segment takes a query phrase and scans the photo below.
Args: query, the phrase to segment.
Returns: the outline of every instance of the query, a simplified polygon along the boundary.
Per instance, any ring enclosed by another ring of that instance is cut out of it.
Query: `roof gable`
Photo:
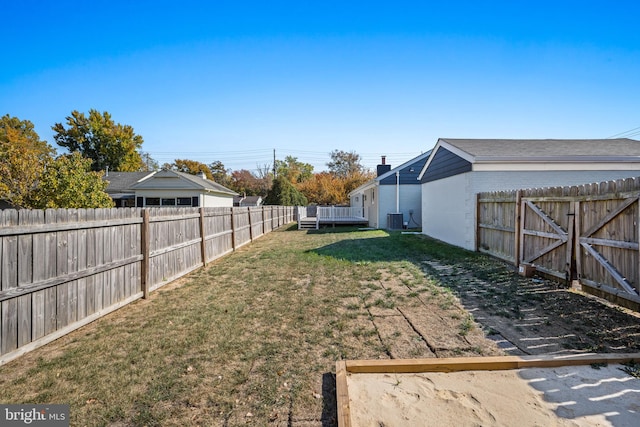
[[[396,185],[396,172],[400,172],[400,184],[405,185],[419,184],[418,176],[425,163],[432,151],[430,150],[394,168],[367,182],[358,187],[349,193],[350,194],[361,192],[377,184],[382,185]]]
[[[420,179],[420,183],[423,183],[437,180],[467,172],[472,171],[472,163],[447,149],[440,146],[434,152],[419,175]]]
[[[107,172],[102,178],[109,183],[106,192],[109,193],[116,193],[125,192],[138,182],[148,177],[154,173],[152,172]]]
[[[405,185],[415,185],[420,184],[418,177],[428,158],[431,152],[429,151],[403,164],[376,178],[379,181],[380,185],[394,185],[398,184]],[[398,173],[398,179],[396,179],[396,173]]]
[[[163,170],[152,174],[154,175],[132,186],[132,189],[139,190],[197,190],[220,193],[228,195],[236,195],[237,193],[215,182],[201,178],[197,176],[181,172],[170,170]]]

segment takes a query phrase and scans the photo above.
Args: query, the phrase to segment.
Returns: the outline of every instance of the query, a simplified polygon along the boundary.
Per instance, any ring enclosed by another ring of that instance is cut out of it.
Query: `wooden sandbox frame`
[[[350,374],[358,374],[375,373],[379,374],[390,373],[403,374],[433,372],[445,373],[463,371],[480,371],[507,370],[525,368],[551,368],[567,366],[602,364],[621,364],[633,361],[640,361],[640,353],[609,354],[551,355],[527,356],[468,357],[452,358],[405,359],[371,360],[345,360],[336,362],[336,386],[338,427],[352,427],[347,377]]]

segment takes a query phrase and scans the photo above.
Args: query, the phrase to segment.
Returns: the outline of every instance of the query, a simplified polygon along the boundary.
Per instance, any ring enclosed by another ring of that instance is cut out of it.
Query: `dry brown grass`
[[[493,268],[501,265],[474,254],[445,246],[428,238],[380,231],[333,230],[309,233],[291,228],[270,234],[180,281],[155,292],[149,300],[139,301],[0,368],[0,401],[10,403],[70,403],[72,425],[86,426],[234,426],[238,425],[309,426],[335,426],[335,362],[339,359],[367,359],[499,354],[499,350],[462,306],[454,293],[442,284],[436,273],[425,273],[424,259],[445,258],[453,263],[482,260]]]

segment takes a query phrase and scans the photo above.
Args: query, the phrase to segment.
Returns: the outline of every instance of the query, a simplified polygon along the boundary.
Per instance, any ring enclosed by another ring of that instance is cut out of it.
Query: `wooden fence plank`
[[[68,232],[68,247],[67,274],[72,274],[78,272],[78,231],[76,227]],[[64,285],[60,285],[67,287],[68,300],[65,325],[71,324],[77,320],[77,316],[78,284],[76,279]],[[68,219],[67,217],[68,222],[78,225],[78,209],[67,209]]]
[[[56,291],[57,295],[56,318],[56,329],[66,327],[68,323],[68,311],[69,299],[68,284],[66,283],[57,286]],[[69,266],[68,244],[69,231],[57,231],[57,256],[56,275],[63,276],[67,274]],[[58,209],[56,212],[56,218],[57,222],[67,222],[68,214],[68,210]]]
[[[45,295],[44,314],[44,331],[45,335],[53,333],[57,328],[57,290],[54,286],[44,290]],[[45,241],[45,246],[44,259],[46,263],[46,267],[44,273],[44,279],[52,278],[57,276],[57,260],[58,232],[51,232],[46,234]],[[45,210],[45,224],[52,224],[57,222],[57,210],[51,209]]]
[[[77,271],[80,272],[87,270],[87,229],[82,225],[87,222],[87,213],[86,209],[78,209],[78,215],[77,258]],[[86,302],[87,296],[87,283],[85,278],[77,279],[76,321],[85,318],[87,315],[87,306]]]
[[[293,209],[286,207],[258,207],[250,208],[76,209],[49,209],[45,211],[21,211],[9,210],[0,212],[0,352],[0,364],[72,330],[103,314],[145,295],[152,290],[188,273],[212,260],[224,255],[268,232],[291,221]]]
[[[52,261],[46,257],[47,234],[41,233],[33,233],[33,272],[32,276],[33,282],[37,282],[42,281],[47,278],[46,271],[47,264]],[[45,335],[45,308],[46,294],[45,290],[31,292],[32,300],[32,339],[35,340],[40,338]],[[34,224],[40,225],[44,224],[44,216],[45,212],[42,210],[34,210],[32,220]]]
[[[5,290],[17,287],[18,283],[18,271],[17,267],[18,247],[18,243],[17,236],[8,235],[2,238],[2,257],[0,277],[0,289]],[[2,308],[2,326],[0,348],[0,352],[5,353],[14,350],[18,347],[18,304],[16,299],[1,302]],[[18,216],[17,211],[11,210],[0,211],[3,218],[1,224],[5,227],[9,227],[18,223]]]
[[[18,243],[18,255],[17,259],[18,277],[18,288],[27,285],[33,282],[33,235],[17,235]],[[18,308],[18,347],[28,344],[32,339],[32,295],[22,295],[17,298]],[[34,222],[34,216],[30,210],[20,210],[18,213],[18,224],[23,225],[28,225]]]
[[[150,248],[149,211],[145,208],[142,212],[143,221],[141,231],[141,250],[143,257],[141,268],[141,274],[143,298],[147,299],[149,295],[149,290],[150,258],[149,256]]]

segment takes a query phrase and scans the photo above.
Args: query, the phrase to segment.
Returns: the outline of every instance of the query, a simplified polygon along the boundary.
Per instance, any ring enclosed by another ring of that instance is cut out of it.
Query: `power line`
[[[225,166],[235,170],[245,169],[250,170],[257,170],[262,165],[273,162],[273,149],[267,149],[236,150],[224,151],[147,151],[152,158],[161,164],[170,163],[178,159],[188,159],[197,161],[207,164],[217,161],[222,162]],[[331,150],[316,151],[312,150],[275,148],[281,160],[288,156],[295,157],[298,161],[310,164],[321,171],[331,159]],[[381,155],[385,155],[390,163],[399,165],[421,154],[420,152],[409,152],[391,153],[387,152],[365,153],[360,153],[356,151],[365,167],[372,168],[381,161]],[[245,166],[251,164],[250,168]]]
[[[608,139],[620,137],[627,137],[634,136],[640,134],[640,127],[638,127],[631,129],[608,137],[606,138]]]

